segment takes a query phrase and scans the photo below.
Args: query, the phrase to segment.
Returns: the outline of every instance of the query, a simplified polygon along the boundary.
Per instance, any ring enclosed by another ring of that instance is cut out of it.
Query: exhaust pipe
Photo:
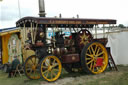
[[[45,12],[45,5],[44,0],[39,0],[39,16],[41,17],[45,17],[46,13]]]

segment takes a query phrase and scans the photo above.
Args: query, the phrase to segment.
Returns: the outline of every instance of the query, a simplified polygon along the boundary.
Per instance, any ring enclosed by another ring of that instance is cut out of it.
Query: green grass
[[[118,66],[119,70],[118,72],[114,71],[108,71],[107,73],[111,72],[110,73],[110,74],[107,75],[108,74],[104,74],[106,75],[104,76],[100,78],[93,79],[93,76],[92,79],[93,80],[84,82],[77,84],[80,85],[128,85],[128,66]]]
[[[1,71],[0,72],[0,85],[41,85],[38,83],[42,80],[30,80],[27,78],[25,77],[27,76],[21,76],[20,78],[20,76],[9,78],[8,79],[8,74]]]
[[[117,76],[111,77],[112,76],[101,78],[102,79],[97,79],[93,81],[82,84],[85,85],[127,85],[128,83],[128,73],[125,73],[119,76]]]
[[[73,78],[74,80],[70,82],[65,83],[65,85],[128,85],[128,66],[118,66],[119,70],[118,72],[116,71],[110,71],[108,70],[104,73],[97,75],[90,75],[83,73],[74,73],[70,74],[66,72],[63,69],[63,71],[60,78],[58,80],[62,81],[60,82],[65,82],[61,80],[68,78]],[[49,83],[43,80],[44,79],[34,80],[30,80],[25,76],[20,77],[20,76],[15,77],[11,78],[8,78],[8,74],[1,71],[0,72],[0,85],[43,85],[45,82],[45,85]],[[50,83],[52,85],[56,85],[55,82],[59,82],[57,81]],[[56,84],[58,85],[60,84]]]
[[[42,79],[36,80],[31,80],[29,79],[24,75],[20,77],[19,75],[16,77],[8,78],[8,73],[4,73],[4,72],[0,70],[0,85],[40,85],[43,83],[41,82],[49,83],[47,82],[46,81]],[[64,70],[63,69],[62,74],[60,78],[64,78],[68,76],[68,73]],[[71,74],[70,73],[70,75],[71,75]]]

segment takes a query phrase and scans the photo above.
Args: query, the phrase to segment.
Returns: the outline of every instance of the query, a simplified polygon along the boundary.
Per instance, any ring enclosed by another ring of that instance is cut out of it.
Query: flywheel
[[[80,30],[78,33],[77,41],[78,45],[78,46],[80,49],[81,51],[82,49],[82,48],[90,42],[91,42],[93,38],[92,35],[88,30],[84,29],[85,30]]]

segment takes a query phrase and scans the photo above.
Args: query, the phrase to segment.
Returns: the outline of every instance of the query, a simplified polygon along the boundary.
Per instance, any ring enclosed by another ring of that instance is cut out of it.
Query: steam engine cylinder
[[[67,48],[54,48],[56,49],[52,49],[52,54],[57,55],[62,55],[67,54],[68,50],[67,52]]]

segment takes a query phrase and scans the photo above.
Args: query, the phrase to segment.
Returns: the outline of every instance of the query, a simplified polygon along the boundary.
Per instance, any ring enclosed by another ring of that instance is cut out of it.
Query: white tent
[[[120,64],[124,65],[128,65],[128,31],[121,31],[119,32],[109,33],[108,38],[108,42],[107,46],[111,47],[111,53],[115,62],[115,63],[119,65]]]

